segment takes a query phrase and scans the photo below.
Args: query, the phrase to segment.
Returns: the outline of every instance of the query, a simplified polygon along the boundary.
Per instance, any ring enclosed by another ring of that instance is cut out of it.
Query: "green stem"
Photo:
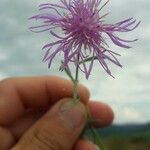
[[[86,126],[81,135],[81,137],[85,137],[92,141],[102,149],[100,150],[105,150],[105,148],[101,142],[100,138],[93,125],[96,120],[93,119],[87,106],[87,122]],[[75,103],[79,102],[80,98],[79,100],[78,91],[78,84],[79,70],[79,66],[77,63],[76,68],[75,77],[74,79],[70,71],[66,69],[65,70],[66,74],[69,76],[73,83],[73,101],[71,102]],[[96,56],[95,58],[91,57],[92,58],[83,61],[83,62],[90,61],[92,59],[96,59]],[[86,130],[90,131],[90,135],[86,136]]]
[[[79,66],[77,64],[76,69],[75,78],[73,83],[74,85],[73,98],[76,102],[77,101],[79,100],[78,93],[78,82],[79,70]]]
[[[74,83],[74,78],[72,76],[71,72],[69,70],[65,69],[64,68],[65,73],[66,73],[73,83]]]
[[[106,150],[103,144],[102,143],[99,135],[94,127],[94,123],[96,123],[96,121],[91,115],[88,107],[86,107],[87,109],[87,121],[86,126],[81,134],[81,138],[83,138],[91,141],[95,144],[102,150]]]

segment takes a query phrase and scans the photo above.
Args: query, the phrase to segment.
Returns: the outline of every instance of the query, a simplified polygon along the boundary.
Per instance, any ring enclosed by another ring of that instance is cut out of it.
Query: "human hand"
[[[6,79],[0,82],[0,150],[73,150],[96,150],[96,146],[88,141],[79,138],[79,137],[86,123],[86,112],[85,105],[88,105],[91,114],[94,119],[97,120],[96,127],[100,127],[108,125],[112,122],[113,118],[113,113],[111,109],[106,105],[100,102],[88,101],[89,97],[89,93],[87,89],[81,85],[80,85],[78,89],[81,100],[84,104],[80,103],[76,104],[75,106],[71,107],[71,100],[68,98],[72,97],[73,88],[72,87],[72,82],[58,77],[34,77],[14,78]]]

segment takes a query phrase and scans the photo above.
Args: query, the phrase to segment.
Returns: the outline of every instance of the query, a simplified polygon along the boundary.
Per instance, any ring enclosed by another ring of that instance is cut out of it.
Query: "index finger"
[[[72,97],[73,89],[73,85],[71,81],[59,77],[53,76],[46,76],[42,77],[29,77],[11,78],[1,81],[0,86],[0,124],[5,125],[16,120],[16,119],[22,115],[27,107],[33,108],[34,107],[44,107],[52,105],[57,101],[62,98],[67,97]],[[83,86],[80,85],[78,88],[78,92],[81,100],[85,103],[86,103],[89,98],[89,93],[87,89]]]

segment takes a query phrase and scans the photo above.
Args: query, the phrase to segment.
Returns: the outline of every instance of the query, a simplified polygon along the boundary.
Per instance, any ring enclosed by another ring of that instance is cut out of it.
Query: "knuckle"
[[[15,79],[13,77],[9,77],[7,78],[6,78],[0,81],[0,84],[3,84],[6,83],[4,84],[9,83],[13,80]]]
[[[14,78],[7,78],[0,81],[0,94],[4,93],[3,94],[7,91],[10,90],[12,90],[14,87],[14,82],[13,84]]]
[[[36,141],[37,145],[40,149],[41,150],[66,150],[66,148],[64,148],[63,139],[61,138],[63,138],[61,134],[57,134],[59,133],[56,131],[55,132],[49,129],[50,130],[43,129],[37,133],[34,134],[34,137]]]
[[[3,91],[6,91],[7,87],[9,87],[10,83],[10,78],[7,78],[0,81],[0,92],[1,94],[5,92]]]
[[[10,85],[12,85],[12,81],[15,79],[11,77],[10,78],[6,78],[0,81],[0,87],[2,87],[5,86],[3,87]]]

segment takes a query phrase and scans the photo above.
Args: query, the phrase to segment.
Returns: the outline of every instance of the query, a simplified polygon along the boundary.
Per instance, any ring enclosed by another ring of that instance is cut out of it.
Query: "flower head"
[[[98,60],[101,65],[108,74],[112,76],[111,72],[107,64],[107,60],[111,61],[111,62],[120,67],[123,67],[119,62],[116,57],[118,54],[109,49],[109,47],[104,36],[104,34],[108,36],[114,44],[120,47],[126,48],[130,48],[129,43],[138,40],[136,39],[131,41],[122,39],[116,35],[120,32],[128,32],[134,30],[138,26],[140,22],[136,22],[133,18],[131,18],[112,24],[107,24],[104,19],[107,14],[102,15],[101,11],[108,1],[105,4],[101,5],[102,0],[60,0],[60,4],[54,4],[48,3],[39,5],[40,14],[34,16],[29,19],[35,19],[43,23],[39,26],[35,26],[30,28],[32,31],[37,32],[50,31],[51,35],[57,38],[58,40],[47,44],[42,48],[46,50],[46,52],[43,60],[47,62],[50,68],[53,58],[59,53],[63,53],[63,63],[61,66],[62,69],[69,68],[70,63],[72,63],[80,68],[85,74],[87,79],[90,74],[95,60]],[[61,29],[63,34],[62,36],[57,34],[55,30],[58,28]]]

